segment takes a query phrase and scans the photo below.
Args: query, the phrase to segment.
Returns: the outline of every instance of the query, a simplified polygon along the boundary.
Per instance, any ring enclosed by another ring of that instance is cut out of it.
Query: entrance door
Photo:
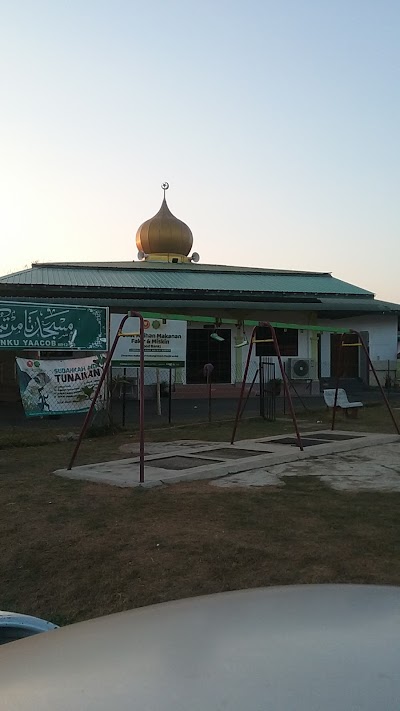
[[[331,334],[331,376],[337,377],[338,375],[341,377],[354,378],[359,377],[359,347],[344,347],[342,353],[342,372],[338,374],[339,358],[339,352],[340,344],[343,338],[341,334]],[[346,334],[344,339],[345,343],[358,343],[359,340],[357,334]]]
[[[225,340],[217,341],[210,337],[214,331],[208,328],[202,328],[200,329],[188,329],[187,334],[187,347],[186,380],[187,384],[204,383],[205,379],[203,373],[203,368],[206,363],[211,363],[214,367],[212,375],[212,381],[218,383],[231,383],[231,331],[228,329],[218,329],[217,334]]]

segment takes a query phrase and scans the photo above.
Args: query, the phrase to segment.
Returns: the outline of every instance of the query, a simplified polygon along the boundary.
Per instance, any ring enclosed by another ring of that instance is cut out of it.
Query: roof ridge
[[[0,277],[0,280],[5,279],[11,277],[17,276],[21,274],[25,273],[31,270],[30,268],[25,268],[15,272],[11,272],[3,275]]]
[[[233,265],[179,263],[161,262],[150,262],[118,261],[116,262],[37,262],[33,263],[31,268],[46,268],[75,269],[143,269],[157,271],[169,270],[170,271],[206,271],[214,272],[220,270],[227,271],[232,273],[236,272],[259,273],[283,275],[298,275],[311,276],[332,277],[332,273],[312,270],[302,270],[278,269],[263,267],[253,267]]]

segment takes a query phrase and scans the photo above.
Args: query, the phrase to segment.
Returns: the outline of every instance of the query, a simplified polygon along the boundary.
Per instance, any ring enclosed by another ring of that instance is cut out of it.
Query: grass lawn
[[[283,489],[225,490],[203,482],[146,490],[121,489],[53,477],[52,470],[66,465],[74,442],[54,442],[54,432],[38,433],[36,439],[41,445],[29,446],[31,440],[16,432],[0,437],[0,485],[2,554],[0,560],[0,607],[41,616],[63,624],[151,603],[193,595],[254,586],[301,583],[346,582],[400,584],[400,493],[343,493],[330,490],[313,478],[289,478]],[[148,433],[153,442],[180,439],[228,440],[232,423],[155,429]],[[79,464],[123,457],[118,446],[137,438],[126,433],[86,440],[77,460]],[[392,426],[381,406],[366,408],[357,420],[346,420],[339,414],[337,428],[392,432]],[[239,439],[292,431],[288,420],[270,424],[251,419],[240,424]],[[301,416],[303,430],[328,426],[325,410]]]

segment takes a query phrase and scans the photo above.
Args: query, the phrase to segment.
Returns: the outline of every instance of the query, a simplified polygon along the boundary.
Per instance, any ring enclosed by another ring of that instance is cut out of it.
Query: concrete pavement
[[[235,444],[187,441],[147,444],[146,449],[145,472],[144,484],[139,481],[139,456],[125,459],[75,467],[70,471],[63,469],[54,472],[58,476],[126,487],[151,487],[182,482],[210,479],[218,486],[259,486],[282,485],[286,476],[302,476],[315,475],[336,488],[381,488],[385,490],[400,490],[400,436],[394,435],[319,430],[303,435],[304,452],[299,450],[292,436],[278,436],[239,441]],[[138,447],[131,444],[126,447]]]

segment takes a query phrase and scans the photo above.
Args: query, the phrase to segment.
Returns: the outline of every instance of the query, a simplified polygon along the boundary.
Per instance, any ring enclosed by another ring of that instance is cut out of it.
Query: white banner
[[[144,319],[144,345],[145,365],[157,367],[184,367],[186,363],[186,345],[187,321],[153,319]],[[114,365],[131,365],[139,366],[140,350],[139,327],[139,318],[131,317],[126,320],[122,329],[124,333],[135,334],[131,336],[119,337],[112,361]],[[124,314],[111,314],[110,329],[110,344],[112,344]]]
[[[90,357],[65,360],[49,360],[16,358],[20,390],[22,402],[26,415],[31,417],[38,416],[69,414],[84,412],[89,409],[93,395],[100,379],[106,357],[102,354]],[[104,406],[100,398],[99,407]]]

